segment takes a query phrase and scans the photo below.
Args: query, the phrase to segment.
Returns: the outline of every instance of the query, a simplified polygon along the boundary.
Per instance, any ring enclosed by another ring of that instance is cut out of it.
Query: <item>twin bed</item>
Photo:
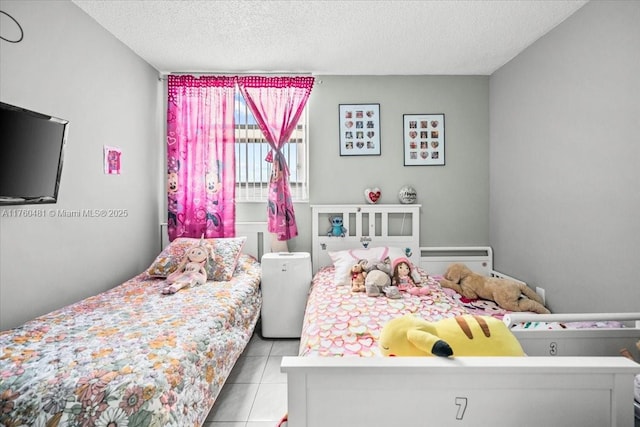
[[[182,258],[184,251],[199,239],[176,239],[162,251],[148,270],[112,289],[37,318],[14,329],[0,332],[0,426],[201,426],[238,358],[252,335],[261,308],[259,242],[239,238],[211,239],[216,259],[208,276],[213,279],[204,285],[181,290],[173,295],[161,295],[163,278]]]
[[[462,262],[479,273],[509,278],[493,270],[491,249],[486,247],[436,248],[419,247],[420,205],[323,205],[312,207],[312,258],[315,271],[303,321],[299,357],[283,357],[281,368],[288,376],[288,427],[340,425],[357,426],[386,425],[419,426],[432,425],[521,426],[560,425],[633,426],[633,376],[640,372],[640,365],[618,355],[623,346],[633,350],[640,337],[640,313],[603,315],[598,329],[563,329],[567,322],[590,319],[547,317],[539,328],[528,328],[540,315],[525,313],[509,313],[491,302],[465,300],[455,293],[439,286],[437,278],[451,262]],[[390,319],[408,313],[433,321],[461,314],[481,314],[499,317],[509,323],[529,357],[381,358],[377,341],[382,326]],[[378,259],[386,255],[408,257],[419,269],[423,285],[431,291],[421,296],[405,294],[399,299],[368,296],[364,293],[353,293],[345,281],[344,270],[359,258]],[[331,219],[337,216],[344,220],[345,236],[330,236]]]

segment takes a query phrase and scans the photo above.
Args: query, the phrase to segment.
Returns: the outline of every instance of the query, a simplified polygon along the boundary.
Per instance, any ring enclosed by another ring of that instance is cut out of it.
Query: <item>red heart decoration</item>
[[[375,188],[371,189],[369,188],[364,191],[366,201],[369,203],[374,204],[379,200],[381,196],[381,192],[379,188]]]

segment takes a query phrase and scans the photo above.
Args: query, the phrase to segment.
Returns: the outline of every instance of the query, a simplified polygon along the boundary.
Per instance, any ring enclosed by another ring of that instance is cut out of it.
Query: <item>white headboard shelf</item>
[[[408,257],[414,264],[419,265],[420,255],[420,204],[355,204],[344,205],[312,205],[312,256],[314,273],[318,268],[332,264],[328,252],[335,251],[380,246],[390,246],[404,248]],[[344,237],[331,235],[332,226],[331,218],[336,216],[341,217],[346,231]]]

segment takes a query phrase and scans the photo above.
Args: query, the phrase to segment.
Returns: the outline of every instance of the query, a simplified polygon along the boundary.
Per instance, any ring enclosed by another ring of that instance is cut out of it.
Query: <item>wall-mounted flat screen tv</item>
[[[0,102],[0,205],[15,205],[57,202],[63,163],[63,155],[68,131],[69,121],[39,113],[23,108]]]

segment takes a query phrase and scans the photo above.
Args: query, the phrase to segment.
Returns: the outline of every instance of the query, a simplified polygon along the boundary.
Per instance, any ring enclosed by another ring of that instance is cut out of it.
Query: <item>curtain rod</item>
[[[166,73],[161,71],[158,76],[158,80],[166,80],[167,76],[172,75],[191,75],[196,77],[217,75],[215,76],[234,76],[238,75],[243,76],[264,76],[268,77],[273,76],[313,76],[313,73],[300,73],[284,72],[280,73],[276,72],[236,72],[238,73],[230,72],[197,72],[192,73],[188,72],[172,72]]]

